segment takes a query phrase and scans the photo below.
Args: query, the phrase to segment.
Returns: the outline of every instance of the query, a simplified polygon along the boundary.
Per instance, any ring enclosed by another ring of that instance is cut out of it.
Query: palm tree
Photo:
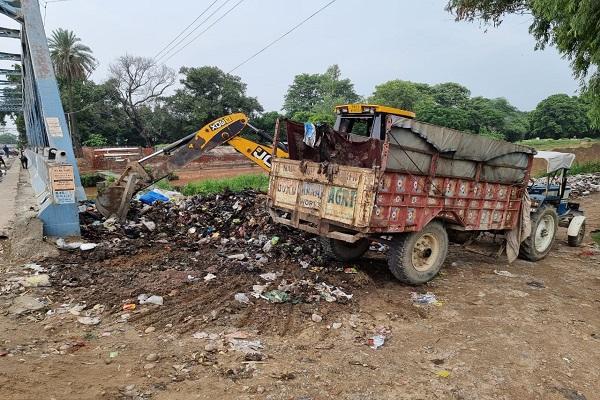
[[[91,49],[87,46],[81,43],[81,39],[77,37],[73,31],[62,29],[53,30],[49,43],[50,54],[55,73],[59,79],[63,81],[67,88],[69,108],[68,116],[76,154],[81,155],[81,146],[76,126],[73,102],[73,84],[78,81],[82,81],[88,78],[97,65]]]

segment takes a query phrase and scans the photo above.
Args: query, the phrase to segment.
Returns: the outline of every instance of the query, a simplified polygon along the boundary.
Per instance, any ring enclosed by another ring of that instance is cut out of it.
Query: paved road
[[[16,203],[17,191],[21,166],[16,158],[10,158],[6,161],[9,168],[6,174],[1,177],[0,184],[0,238],[9,236],[10,229],[14,223],[16,215]]]

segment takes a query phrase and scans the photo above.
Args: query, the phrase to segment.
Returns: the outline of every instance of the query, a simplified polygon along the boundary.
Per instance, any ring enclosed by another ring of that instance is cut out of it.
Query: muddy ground
[[[600,253],[592,247],[589,235],[583,248],[568,248],[563,228],[551,254],[537,264],[519,260],[512,264],[453,246],[441,274],[426,286],[412,287],[398,283],[388,271],[383,254],[370,251],[365,259],[352,265],[324,262],[315,251],[315,240],[289,232],[267,232],[282,237],[274,252],[263,265],[227,258],[244,250],[246,244],[211,242],[191,246],[176,231],[163,237],[147,236],[116,240],[112,250],[96,249],[86,254],[62,252],[60,257],[37,261],[49,274],[51,287],[21,288],[15,280],[28,275],[21,264],[3,264],[0,279],[0,399],[418,399],[600,399]],[[310,285],[299,287],[292,300],[279,304],[249,296],[250,304],[242,304],[233,298],[239,291],[250,293],[253,284],[265,284],[259,274],[281,271],[287,282],[308,281]],[[350,300],[314,302],[314,283],[324,283],[354,296]],[[600,194],[583,198],[589,231],[600,228]],[[44,305],[40,310],[15,315],[15,299],[29,294]],[[137,304],[135,310],[122,310],[142,293],[163,295],[164,305]],[[410,293],[434,293],[439,301],[434,305],[415,305]],[[369,337],[382,332],[387,336],[384,345],[375,351],[367,345]],[[233,345],[259,340],[262,347],[240,352]],[[98,325],[85,325],[77,320],[86,317],[99,318]],[[512,276],[498,275],[494,271],[509,271]],[[204,281],[209,273],[217,277]]]

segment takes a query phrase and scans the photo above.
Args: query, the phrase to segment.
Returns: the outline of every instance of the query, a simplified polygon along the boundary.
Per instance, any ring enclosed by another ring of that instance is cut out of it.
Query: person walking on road
[[[0,164],[4,166],[4,170],[7,170],[7,166],[1,154],[0,156]],[[0,167],[0,178],[3,174],[2,167]]]
[[[28,159],[21,150],[20,158],[21,164],[23,169],[28,169]]]
[[[9,158],[9,149],[8,145],[5,144],[3,148],[3,150],[7,159]]]

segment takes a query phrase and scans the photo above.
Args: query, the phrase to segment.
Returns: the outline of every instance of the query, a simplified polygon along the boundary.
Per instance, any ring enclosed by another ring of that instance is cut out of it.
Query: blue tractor
[[[520,256],[531,261],[536,261],[544,257],[550,250],[559,226],[568,228],[568,244],[575,247],[581,244],[585,235],[585,216],[579,204],[569,200],[571,190],[567,182],[567,174],[575,158],[575,154],[549,151],[539,151],[534,158],[546,160],[546,174],[544,178],[545,182],[534,182],[527,188],[531,201],[531,235],[521,245]]]

